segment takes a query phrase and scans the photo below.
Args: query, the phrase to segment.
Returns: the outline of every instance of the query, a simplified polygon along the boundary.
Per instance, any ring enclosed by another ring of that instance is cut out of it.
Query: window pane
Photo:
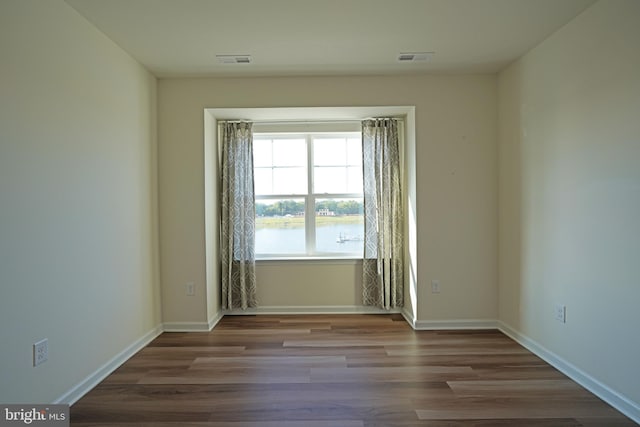
[[[364,230],[363,207],[363,199],[316,199],[316,251],[321,252],[351,254],[362,254],[364,246]]]
[[[272,166],[272,144],[271,139],[254,139],[253,145],[253,149],[254,167]]]
[[[347,174],[348,186],[347,184],[348,193],[363,193],[363,174],[362,176],[363,171],[361,166],[355,167],[347,167]]]
[[[307,177],[306,168],[302,167],[288,167],[284,168],[273,168],[273,194],[307,194]]]
[[[338,134],[289,134],[278,135],[273,134],[254,135],[254,162],[256,201],[256,255],[261,256],[302,256],[307,255],[330,256],[334,255],[361,256],[363,252],[363,199],[340,198],[339,194],[362,194],[362,166],[361,139],[358,133]],[[313,201],[317,210],[312,223],[305,222],[305,200]],[[315,224],[315,247],[310,247],[305,237],[312,232]],[[311,144],[313,162],[309,163],[307,142]],[[308,188],[309,178],[313,178],[314,188]],[[313,194],[321,195],[321,199],[314,199]],[[279,198],[270,200],[269,196]]]
[[[314,193],[318,194],[329,193],[348,193],[347,178],[347,168],[343,167],[314,167]]]
[[[347,165],[362,165],[362,144],[361,139],[357,138],[349,138],[347,144]]]
[[[305,237],[305,210],[304,199],[291,199],[271,200],[257,199],[256,204],[256,233],[255,250],[256,254],[283,255],[292,254],[306,254]]]
[[[343,138],[338,139],[332,138],[314,138],[313,142],[314,152],[314,165],[323,166],[336,165],[345,165],[347,158],[346,140]]]
[[[254,191],[256,195],[268,195],[273,194],[272,181],[272,168],[254,168]]]
[[[277,139],[273,141],[273,166],[306,166],[307,156],[306,141],[303,139]]]

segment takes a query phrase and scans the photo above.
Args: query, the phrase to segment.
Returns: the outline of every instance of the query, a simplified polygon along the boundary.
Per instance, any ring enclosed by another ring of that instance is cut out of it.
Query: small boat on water
[[[336,239],[336,243],[344,243],[352,241],[364,241],[363,237],[359,236],[350,236],[346,234],[340,233]]]

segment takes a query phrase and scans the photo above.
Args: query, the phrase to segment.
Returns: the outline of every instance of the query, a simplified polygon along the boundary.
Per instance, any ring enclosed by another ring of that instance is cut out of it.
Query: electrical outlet
[[[562,323],[566,323],[566,305],[556,304],[554,308],[554,315],[556,320]]]
[[[193,282],[189,282],[185,284],[186,290],[186,295],[189,296],[195,296],[195,285]]]
[[[437,294],[435,293],[440,293],[440,284],[439,280],[432,280],[432,285],[431,283],[432,289],[432,293]]]
[[[48,340],[46,338],[42,340],[33,344],[33,367],[40,365],[48,360]]]

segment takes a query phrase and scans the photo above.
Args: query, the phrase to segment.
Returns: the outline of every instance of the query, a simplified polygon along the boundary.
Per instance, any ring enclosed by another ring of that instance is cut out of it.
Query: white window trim
[[[304,137],[307,151],[307,194],[285,194],[255,195],[255,203],[261,200],[304,199],[305,209],[305,253],[279,253],[273,254],[256,252],[256,261],[273,260],[324,260],[337,259],[354,260],[361,259],[364,254],[356,252],[321,252],[316,250],[316,233],[315,208],[317,199],[363,199],[363,193],[315,193],[308,191],[314,188],[314,179],[313,137],[320,135],[330,135],[338,137],[354,136],[355,133],[361,134],[361,122],[347,121],[341,122],[307,122],[303,124],[299,122],[277,122],[261,123],[253,126],[254,136],[281,137]]]

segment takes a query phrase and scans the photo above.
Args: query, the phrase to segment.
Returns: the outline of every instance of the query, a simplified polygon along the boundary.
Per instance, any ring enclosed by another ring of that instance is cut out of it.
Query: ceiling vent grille
[[[435,52],[409,52],[405,53],[400,53],[397,59],[400,62],[422,62],[430,60],[434,53]]]
[[[253,61],[250,55],[216,55],[218,62],[222,64],[249,64]]]

